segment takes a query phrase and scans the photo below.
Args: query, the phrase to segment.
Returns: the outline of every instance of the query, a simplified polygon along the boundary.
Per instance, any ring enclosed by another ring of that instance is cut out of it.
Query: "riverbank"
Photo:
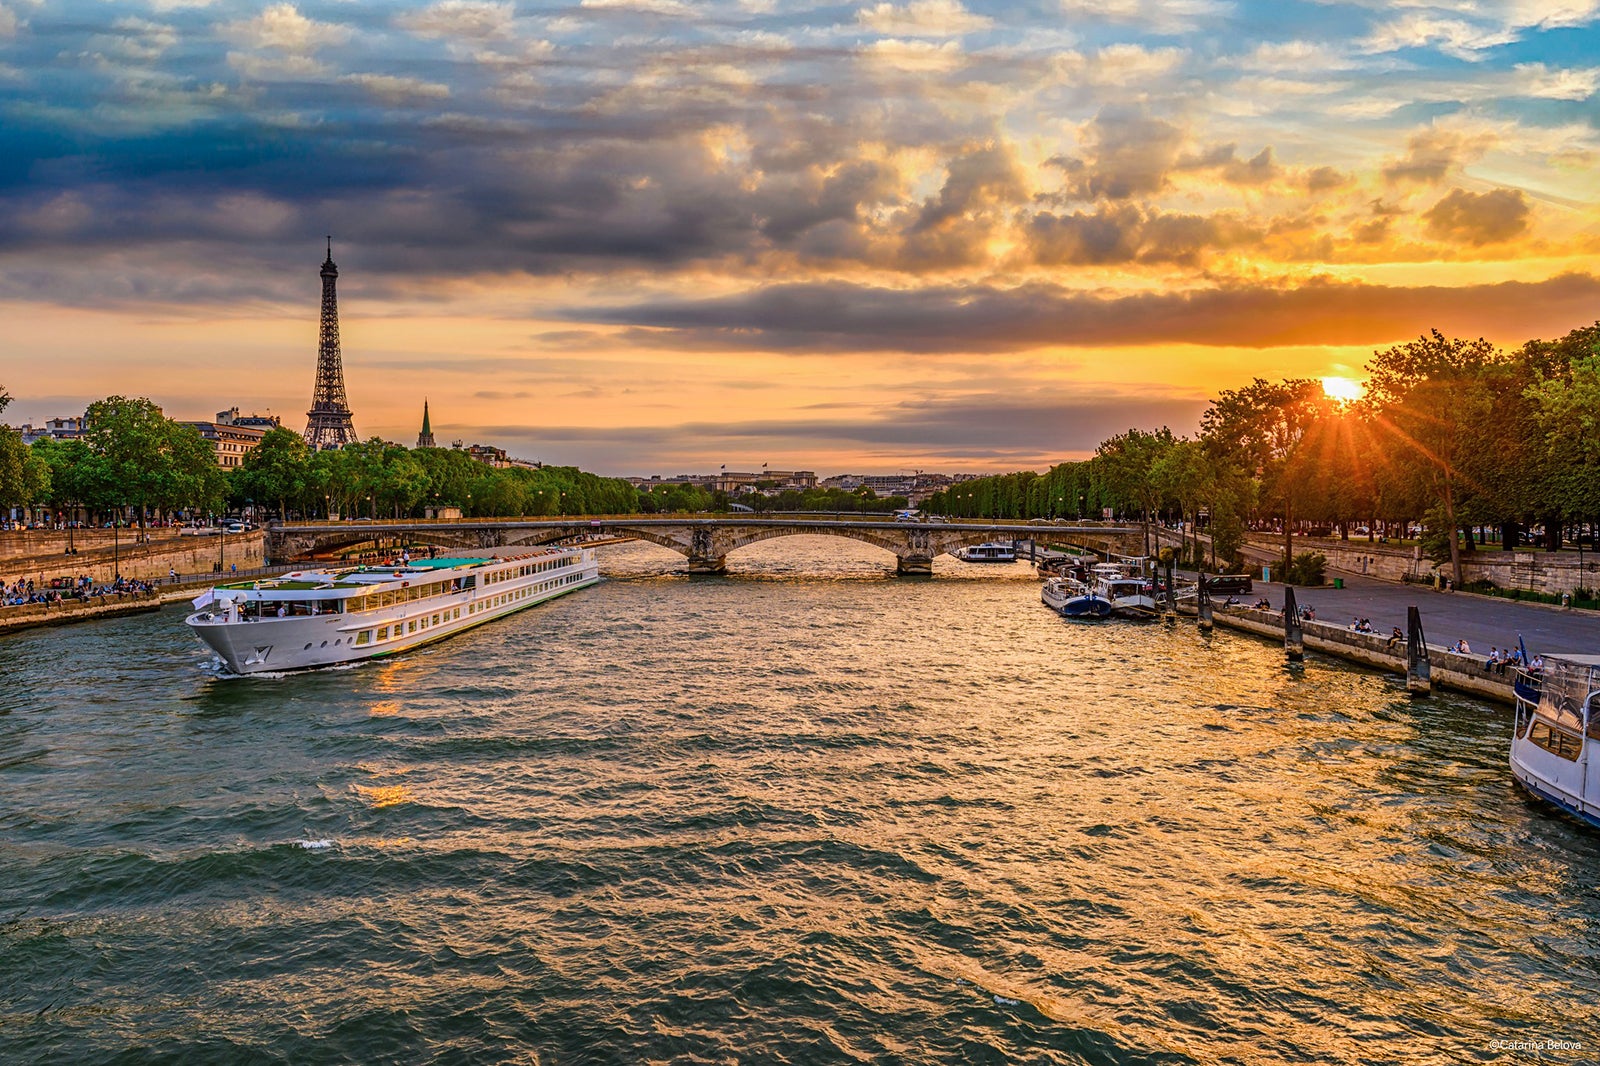
[[[167,601],[159,591],[104,595],[86,600],[67,600],[54,604],[32,604],[0,608],[0,634],[42,627],[156,611]]]
[[[1387,646],[1392,628],[1406,626],[1407,607],[1418,606],[1429,648],[1434,684],[1508,703],[1512,701],[1510,673],[1503,676],[1484,668],[1491,648],[1515,648],[1520,638],[1530,654],[1593,654],[1600,650],[1600,618],[1591,612],[1565,611],[1545,605],[1434,590],[1425,586],[1401,585],[1353,576],[1344,578],[1344,587],[1296,588],[1297,603],[1315,610],[1316,620],[1303,624],[1306,648],[1386,671],[1405,672],[1404,650]],[[1248,603],[1264,597],[1272,604],[1272,612],[1216,605],[1216,624],[1281,642],[1283,634],[1281,611],[1285,585],[1256,581],[1254,592],[1235,598]],[[1363,635],[1349,629],[1355,619],[1368,620],[1376,633]],[[1463,656],[1446,649],[1458,640],[1465,640],[1472,652]]]

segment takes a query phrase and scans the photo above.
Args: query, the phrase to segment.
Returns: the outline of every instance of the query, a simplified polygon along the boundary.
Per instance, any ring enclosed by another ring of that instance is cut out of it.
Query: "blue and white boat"
[[[1510,753],[1511,773],[1532,795],[1593,826],[1600,827],[1600,699],[1600,655],[1546,655],[1541,674],[1519,673],[1515,686],[1517,712]]]
[[[1096,620],[1110,617],[1113,610],[1113,604],[1108,598],[1091,589],[1068,599],[1059,610],[1063,617],[1075,620]]]

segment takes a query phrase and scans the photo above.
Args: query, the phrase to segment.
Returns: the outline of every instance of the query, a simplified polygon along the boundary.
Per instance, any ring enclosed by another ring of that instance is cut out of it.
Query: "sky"
[[[617,475],[800,467],[825,473],[1044,469],[1132,426],[1193,433],[1209,396],[1260,377],[1359,377],[1373,352],[1432,330],[1514,346],[1599,320],[1600,0],[1317,2],[1237,0],[911,0],[828,5],[774,0],[362,3],[345,0],[0,0],[0,375],[14,424],[74,413],[107,394],[150,396],[173,417],[199,419],[236,405],[303,429],[314,378],[324,234],[334,237],[346,381],[358,432],[413,443],[426,397],[438,440],[496,444],[519,456]]]

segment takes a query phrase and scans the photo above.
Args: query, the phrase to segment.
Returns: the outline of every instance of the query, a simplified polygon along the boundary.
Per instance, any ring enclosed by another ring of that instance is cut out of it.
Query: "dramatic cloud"
[[[487,40],[510,37],[515,13],[511,2],[480,2],[476,0],[441,0],[420,11],[404,14],[395,19],[399,25],[420,37],[429,38],[458,38],[476,40]]]
[[[1415,134],[1408,140],[1406,155],[1386,165],[1382,172],[1385,179],[1393,183],[1438,184],[1465,165],[1481,157],[1494,143],[1493,135],[1486,133],[1472,133],[1449,128],[1434,127]]]
[[[1169,173],[1177,162],[1185,137],[1180,128],[1162,119],[1149,116],[1141,108],[1109,107],[1101,111],[1085,128],[1083,136],[1088,150],[1085,159],[1065,161],[1075,194],[1084,199],[1104,198],[1118,200],[1161,192],[1166,186]]]
[[[1402,287],[1321,283],[1291,289],[1242,286],[1177,293],[1150,293],[1113,297],[1039,284],[1003,290],[990,287],[927,287],[911,292],[831,284],[778,286],[735,297],[573,312],[571,318],[640,327],[633,338],[639,343],[691,349],[706,346],[754,350],[852,351],[867,348],[915,352],[1005,352],[1039,348],[1146,345],[1168,343],[1249,346],[1382,344],[1411,337],[1448,322],[1446,331],[1518,340],[1586,319],[1600,300],[1600,278],[1578,273],[1536,284],[1515,282],[1457,287]]]
[[[938,453],[1007,462],[1046,455],[1050,419],[1004,403],[994,375],[1024,363],[1003,392],[1092,398],[1075,420],[1169,382],[1183,398],[1278,372],[1328,373],[1336,345],[1380,344],[1433,328],[1519,340],[1593,321],[1599,139],[1591,112],[1600,85],[1595,0],[1282,4],[1271,12],[1225,0],[1078,0],[1005,7],[968,0],[862,0],[849,6],[746,0],[588,0],[549,7],[502,0],[398,0],[388,5],[276,0],[145,0],[137,4],[0,0],[0,304],[13,394],[60,397],[62,379],[100,396],[168,382],[171,403],[206,407],[247,391],[304,409],[324,234],[333,232],[363,425],[412,425],[420,381],[464,423],[509,427],[530,416],[526,393],[548,396],[589,448],[618,426],[661,426],[654,441],[686,449],[687,427],[792,426],[795,445],[934,455],[933,436],[971,434],[971,448]],[[889,403],[850,411],[818,405],[878,393],[904,399],[923,436],[898,442],[832,424],[888,416]],[[1024,432],[1000,442],[947,411],[968,402]],[[1126,395],[1097,382],[1111,347]]]
[[[1437,239],[1476,246],[1508,240],[1528,230],[1530,210],[1527,200],[1521,190],[1499,190],[1478,194],[1457,187],[1448,194],[1423,215],[1429,235]]]
[[[856,18],[862,27],[884,35],[910,37],[934,37],[957,36],[986,29],[993,24],[991,19],[971,13],[955,0],[912,0],[901,7],[887,1],[861,10]]]

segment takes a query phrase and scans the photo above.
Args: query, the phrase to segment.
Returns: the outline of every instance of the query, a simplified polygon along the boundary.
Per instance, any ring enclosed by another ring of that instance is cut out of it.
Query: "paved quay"
[[[1395,625],[1405,629],[1408,606],[1418,606],[1428,644],[1445,648],[1460,639],[1466,639],[1474,655],[1487,655],[1491,647],[1515,647],[1519,632],[1530,654],[1600,654],[1600,612],[1569,610],[1472,594],[1439,592],[1425,585],[1402,585],[1340,574],[1346,587],[1296,588],[1296,598],[1301,607],[1313,606],[1317,621],[1348,627],[1354,617],[1367,618],[1376,632],[1386,636]],[[1283,606],[1284,585],[1255,580],[1253,593],[1236,595],[1234,600],[1247,606],[1265,595],[1276,610]]]

